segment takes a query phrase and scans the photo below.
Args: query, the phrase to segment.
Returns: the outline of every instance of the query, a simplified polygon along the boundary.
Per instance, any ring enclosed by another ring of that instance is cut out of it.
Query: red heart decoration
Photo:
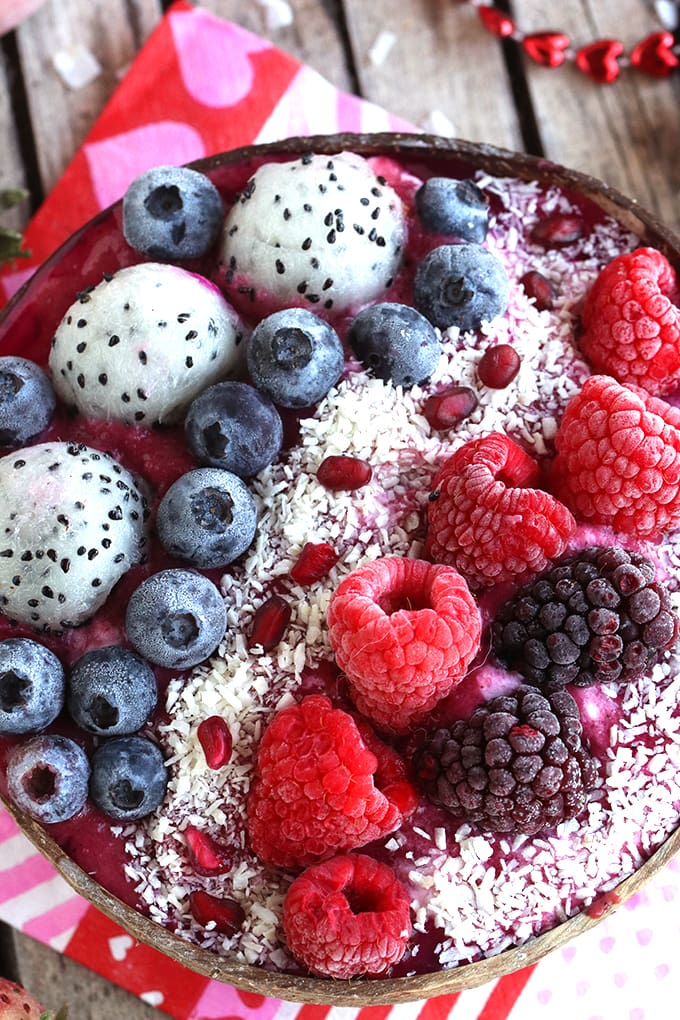
[[[545,31],[525,36],[521,43],[528,56],[540,65],[554,68],[560,66],[566,58],[566,51],[570,45],[570,37],[563,33],[550,31]]]
[[[512,35],[515,30],[515,26],[513,20],[506,14],[492,7],[485,5],[478,7],[478,15],[487,30],[501,38],[506,38]]]
[[[630,64],[636,69],[650,75],[661,78],[669,76],[680,62],[673,50],[674,38],[671,32],[659,31],[651,34],[639,42],[632,51],[630,55]]]
[[[594,42],[581,48],[576,54],[576,61],[578,68],[599,84],[609,84],[617,79],[621,69],[617,59],[624,53],[624,47],[620,41],[611,39],[603,39]]]

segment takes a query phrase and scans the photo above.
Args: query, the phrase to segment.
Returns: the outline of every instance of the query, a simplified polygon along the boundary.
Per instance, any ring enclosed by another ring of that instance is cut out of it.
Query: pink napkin
[[[0,918],[116,982],[177,1020],[360,1020],[572,1020],[655,1020],[668,1016],[667,1002],[680,1000],[680,965],[675,950],[680,932],[680,913],[673,908],[680,897],[680,866],[673,861],[648,887],[593,930],[534,966],[469,991],[405,1005],[336,1010],[328,1006],[296,1005],[236,990],[199,976],[136,941],[76,895],[19,831],[10,816],[0,808]],[[29,227],[27,241],[32,257],[0,273],[0,304],[14,292],[44,258],[76,228],[102,208],[120,197],[137,173],[160,162],[177,164],[244,144],[318,132],[411,130],[409,125],[372,104],[338,91],[317,73],[265,41],[186,2],[179,0],[158,26],[64,174]]]

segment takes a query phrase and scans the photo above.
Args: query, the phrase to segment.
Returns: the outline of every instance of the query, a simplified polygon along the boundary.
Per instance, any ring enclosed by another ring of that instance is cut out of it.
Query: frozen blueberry
[[[257,508],[254,498],[243,480],[231,472],[220,469],[207,467],[193,470],[181,476],[170,486],[159,505],[156,522],[157,531],[162,545],[169,553],[198,567],[205,568],[226,566],[240,556],[251,544],[255,535],[257,523]]]
[[[91,650],[78,659],[69,674],[67,686],[67,706],[72,719],[83,729],[100,735],[115,736],[133,733],[144,725],[156,705],[157,689],[155,675],[151,667],[135,653],[120,646],[107,646]]]
[[[418,309],[435,325],[442,330],[454,325],[464,331],[475,330],[485,321],[491,321],[506,309],[509,292],[509,281],[502,263],[488,250],[476,244],[461,243],[454,245],[443,245],[432,250],[419,265],[414,282],[414,302]]]
[[[242,478],[249,478],[261,471],[275,459],[281,448],[283,437],[283,428],[280,415],[270,399],[254,387],[242,382],[226,381],[208,387],[192,402],[185,420],[185,435],[190,451],[200,463],[230,471]]]
[[[158,746],[146,738],[138,736],[116,738],[101,745],[95,752],[92,759],[92,773],[90,783],[90,793],[93,801],[102,812],[117,820],[136,821],[153,812],[162,802],[167,784],[167,771],[162,753]]]
[[[155,259],[188,259],[202,256],[210,249],[219,234],[225,216],[219,192],[205,174],[183,167],[161,166],[142,173],[130,184],[123,198],[123,233],[128,244],[138,252]]]
[[[61,663],[54,653],[38,642],[25,638],[10,638],[0,642],[0,734],[15,734],[36,733],[50,724],[60,713],[64,703],[65,678]]]
[[[48,376],[43,369],[31,361],[17,356],[0,356],[0,447],[13,447],[23,445],[43,431],[50,423],[56,404],[55,394]]]
[[[489,211],[488,200],[484,192],[471,180],[458,180],[450,178],[434,177],[426,181],[417,191],[415,197],[416,209],[423,225],[430,231],[453,236],[462,240],[480,244],[486,239],[489,223]]]
[[[82,809],[87,798],[90,769],[86,754],[73,740],[59,735],[51,734],[37,736],[13,748],[8,756],[7,769],[7,784],[9,796],[18,807],[40,822],[50,824],[64,821],[72,817]]]
[[[407,387],[422,383],[429,378],[436,369],[441,355],[441,346],[435,329],[425,317],[411,307],[394,303],[382,303],[369,306],[359,313],[352,323],[347,336],[348,341],[366,369],[378,378],[391,381],[393,385]]]
[[[161,571],[149,577],[136,588],[128,603],[126,614],[126,629],[129,640],[143,657],[158,665],[172,669],[187,669],[208,658],[217,647],[226,628],[226,612],[224,602],[216,586],[206,577],[192,570],[176,568]]]
[[[251,335],[247,350],[248,369],[256,387],[266,393],[277,405],[288,408],[303,408],[318,403],[339,379],[344,363],[342,344],[335,330],[326,322],[305,309],[289,308],[272,314],[260,322]]]

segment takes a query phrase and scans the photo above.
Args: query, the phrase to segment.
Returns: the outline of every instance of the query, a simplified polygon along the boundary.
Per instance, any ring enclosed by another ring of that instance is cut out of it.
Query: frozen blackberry
[[[611,681],[622,683],[648,672],[678,637],[678,620],[672,610],[667,589],[656,581],[654,564],[641,554],[620,548],[590,547],[556,565],[522,588],[503,606],[493,625],[493,645],[498,658],[533,684],[556,683],[560,685],[571,683],[583,687]]]
[[[511,694],[498,697],[476,709],[469,720],[460,720],[431,734],[416,757],[417,775],[429,799],[484,831],[533,834],[580,814],[597,782],[599,765],[582,740],[582,725],[577,704],[569,691],[557,688],[543,694],[530,685],[521,685]]]

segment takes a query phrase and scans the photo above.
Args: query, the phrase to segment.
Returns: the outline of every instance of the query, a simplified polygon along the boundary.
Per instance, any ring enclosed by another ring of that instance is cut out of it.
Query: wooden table
[[[366,97],[427,130],[536,153],[607,180],[680,231],[680,74],[661,81],[626,70],[612,86],[597,86],[571,65],[549,71],[524,58],[513,42],[502,43],[484,30],[473,7],[451,0],[290,0],[292,24],[277,28],[271,21],[272,6],[265,0],[204,0],[205,7],[266,37],[323,73],[333,84]],[[20,229],[65,168],[118,81],[168,6],[161,0],[51,0],[15,32],[0,40],[0,187],[23,184],[31,191],[31,202],[2,220]],[[151,1020],[158,1011],[22,935],[0,926],[0,973],[20,979],[50,1007],[69,1000],[74,1020],[124,1016],[130,1020]],[[620,38],[628,52],[637,41],[661,27],[650,0],[566,0],[549,5],[543,0],[514,0],[514,18],[525,32],[559,28],[580,45],[602,37]],[[78,45],[97,57],[102,72],[84,88],[70,90],[54,69],[53,56]],[[545,10],[555,8],[554,22],[546,25]]]

